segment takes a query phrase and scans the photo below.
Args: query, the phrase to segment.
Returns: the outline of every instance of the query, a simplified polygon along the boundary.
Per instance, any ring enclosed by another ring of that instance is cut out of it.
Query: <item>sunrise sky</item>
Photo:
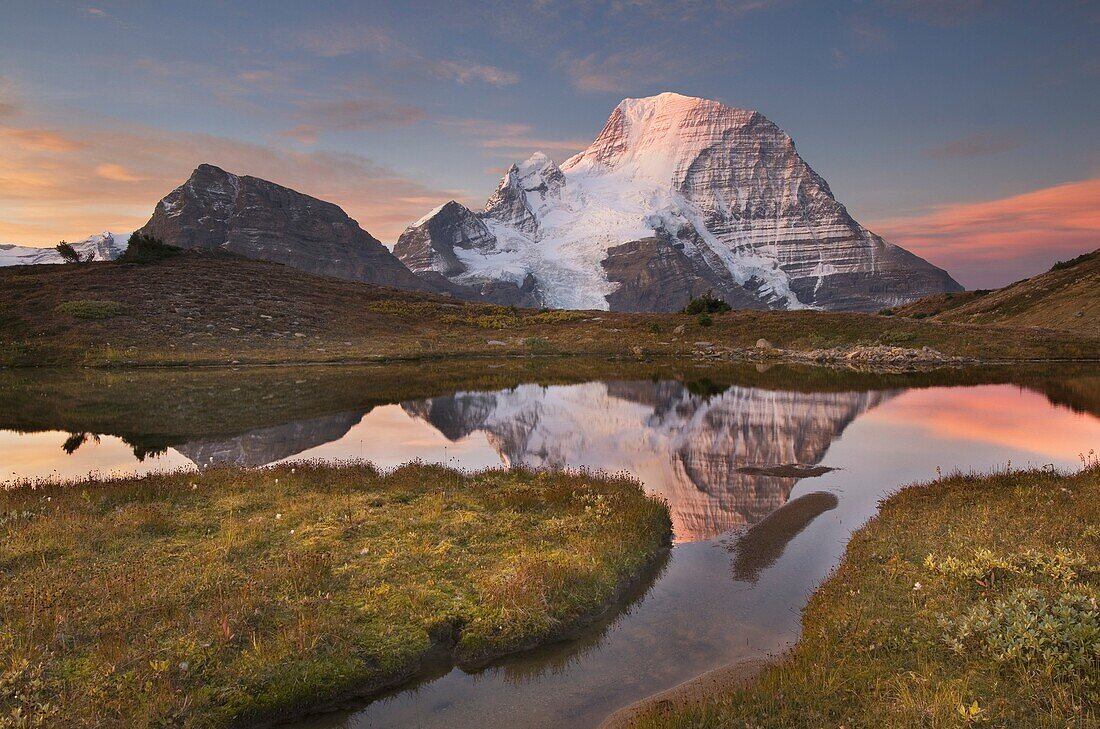
[[[540,149],[560,162],[593,139],[619,99],[671,90],[761,111],[792,135],[801,153],[860,223],[946,268],[967,287],[993,287],[1040,271],[1056,260],[1100,247],[1100,3],[1083,0],[1004,2],[989,0],[865,0],[847,3],[806,0],[503,2],[205,2],[5,0],[0,15],[0,242],[45,245],[106,230],[129,232],[146,221],[155,203],[202,161],[265,178],[340,204],[370,232],[388,244],[423,212],[450,198],[481,204],[507,165]]]

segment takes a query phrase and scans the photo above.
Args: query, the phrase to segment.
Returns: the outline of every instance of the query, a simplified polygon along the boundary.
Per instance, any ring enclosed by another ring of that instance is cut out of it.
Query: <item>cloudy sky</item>
[[[759,110],[792,135],[799,150],[861,223],[943,266],[971,287],[999,285],[1046,268],[1055,260],[1100,247],[1100,1],[1010,2],[991,0],[795,0],[435,1],[382,2],[154,0],[4,0],[0,16],[0,242],[47,245],[104,230],[129,231],[145,222],[155,203],[203,161],[268,179],[338,203],[375,236],[390,244],[405,226],[446,198],[481,205],[507,165],[540,149],[560,162],[594,138],[618,100],[670,90]]]

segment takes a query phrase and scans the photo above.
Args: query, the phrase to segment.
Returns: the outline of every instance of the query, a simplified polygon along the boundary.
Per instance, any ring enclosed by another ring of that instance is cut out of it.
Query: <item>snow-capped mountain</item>
[[[104,232],[72,244],[75,250],[84,258],[91,256],[91,260],[99,261],[116,259],[126,250],[128,236],[116,235],[110,232]],[[65,262],[53,247],[41,247],[10,245],[0,245],[0,266],[43,264],[56,264]]]
[[[459,392],[452,395],[402,403],[406,412],[433,425],[448,439],[457,440],[482,431],[505,465],[556,469],[584,467],[611,472],[627,471],[640,479],[649,491],[668,500],[677,540],[707,539],[736,526],[755,523],[785,503],[799,478],[747,474],[738,469],[745,465],[820,464],[834,440],[861,414],[894,396],[892,391],[824,393],[785,392],[735,386],[715,396],[696,395],[681,382],[623,381],[547,387],[533,384],[492,392]]]
[[[760,113],[729,107],[715,101],[665,93],[653,97],[624,100],[616,107],[594,143],[559,166],[541,152],[510,168],[482,210],[474,212],[453,200],[432,211],[402,234],[393,251],[412,271],[470,287],[505,281],[527,290],[533,303],[550,307],[625,310],[676,310],[707,289],[739,308],[805,308],[874,310],[937,292],[962,289],[947,273],[860,226],[834,198],[827,183],[800,158],[790,137]]]

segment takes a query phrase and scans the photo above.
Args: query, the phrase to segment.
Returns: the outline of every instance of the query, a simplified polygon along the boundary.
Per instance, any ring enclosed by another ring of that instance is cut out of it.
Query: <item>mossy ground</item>
[[[746,688],[734,688],[703,703],[648,714],[639,727],[1030,727],[1100,727],[1100,468],[1093,464],[1074,476],[1042,471],[1007,472],[988,476],[955,476],[905,489],[885,501],[878,516],[854,535],[839,570],[813,595],[804,613],[803,637],[790,654]]]
[[[863,314],[811,311],[739,311],[710,313],[707,326],[694,315],[529,310],[461,302],[441,297],[310,275],[278,264],[205,253],[188,252],[146,265],[109,262],[83,265],[21,266],[0,269],[0,366],[78,365],[83,366],[192,365],[243,363],[316,363],[479,356],[506,357],[578,354],[625,357],[692,356],[699,340],[721,347],[751,349],[761,337],[782,349],[808,350],[870,345],[897,345],[916,350],[926,346],[948,355],[987,359],[1100,359],[1100,337],[1078,333],[1026,328],[974,326]],[[108,300],[118,305],[114,316],[102,319],[80,319],[57,308],[67,302]]]
[[[619,588],[650,564],[671,535],[667,509],[630,480],[579,474],[490,471],[466,475],[437,466],[411,464],[386,475],[363,463],[334,466],[301,463],[255,471],[224,469],[116,480],[20,486],[0,493],[0,725],[81,727],[222,726],[274,721],[357,690],[383,687],[414,676],[432,645],[450,644],[455,660],[472,663],[556,637],[609,604]]]

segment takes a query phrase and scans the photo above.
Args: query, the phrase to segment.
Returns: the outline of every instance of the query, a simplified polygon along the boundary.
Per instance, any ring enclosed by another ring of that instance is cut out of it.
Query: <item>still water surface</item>
[[[367,459],[387,468],[416,458],[471,469],[517,465],[545,468],[591,468],[632,473],[672,507],[676,544],[668,558],[613,615],[575,639],[512,658],[475,673],[444,667],[430,680],[372,703],[308,719],[301,727],[593,726],[617,708],[733,661],[780,652],[798,637],[799,613],[810,593],[839,561],[850,533],[872,515],[882,494],[905,483],[936,478],[938,472],[1017,466],[1076,467],[1079,453],[1100,447],[1100,370],[988,370],[928,375],[865,375],[805,369],[554,363],[541,368],[512,363],[492,371],[482,364],[447,373],[410,367],[122,374],[0,373],[0,478],[14,480],[227,465],[261,466],[291,459]],[[792,465],[833,467],[822,476],[801,478],[743,473],[740,469]]]

